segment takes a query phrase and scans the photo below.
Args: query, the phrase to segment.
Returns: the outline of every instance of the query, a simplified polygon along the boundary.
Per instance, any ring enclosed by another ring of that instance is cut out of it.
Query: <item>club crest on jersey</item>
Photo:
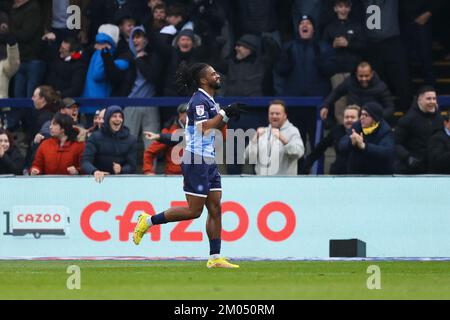
[[[199,116],[203,116],[205,113],[205,109],[204,105],[199,105],[195,107],[196,109],[196,114]]]

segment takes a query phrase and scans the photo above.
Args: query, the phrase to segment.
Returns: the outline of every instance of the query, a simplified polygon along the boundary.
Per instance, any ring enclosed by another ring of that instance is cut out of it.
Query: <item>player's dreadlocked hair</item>
[[[200,86],[200,79],[203,77],[205,69],[209,67],[209,65],[205,63],[196,63],[189,66],[186,62],[182,62],[179,67],[176,73],[176,84],[179,89],[179,93],[189,95],[193,94]]]

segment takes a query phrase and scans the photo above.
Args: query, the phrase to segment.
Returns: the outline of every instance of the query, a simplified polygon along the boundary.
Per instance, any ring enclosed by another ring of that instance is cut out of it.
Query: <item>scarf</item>
[[[376,123],[370,127],[361,129],[363,130],[364,135],[367,135],[365,136],[372,134],[380,125],[380,123],[378,122]]]

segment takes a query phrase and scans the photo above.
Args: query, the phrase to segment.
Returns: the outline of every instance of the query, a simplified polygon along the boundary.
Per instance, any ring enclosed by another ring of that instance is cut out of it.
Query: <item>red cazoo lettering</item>
[[[262,236],[269,241],[276,242],[284,241],[291,237],[295,230],[296,226],[296,215],[292,208],[288,205],[282,202],[272,202],[265,205],[259,212],[257,216],[257,227]],[[83,210],[80,219],[80,225],[83,232],[90,240],[101,242],[111,240],[111,235],[108,230],[99,231],[94,229],[91,224],[92,217],[99,212],[108,213],[112,206],[109,202],[98,201],[90,204]],[[115,216],[119,224],[119,241],[126,242],[130,240],[130,236],[133,232],[136,222],[131,221],[137,212],[145,212],[151,215],[156,213],[152,204],[146,201],[135,201],[129,203],[125,209],[124,214]],[[249,215],[244,207],[240,203],[230,201],[222,203],[222,215],[233,213],[238,217],[238,225],[235,230],[222,230],[222,240],[232,242],[240,240],[246,235],[250,225]],[[170,233],[170,240],[175,242],[198,242],[203,240],[203,231],[187,231],[193,221],[183,221],[174,224],[174,227]],[[275,212],[279,212],[284,216],[286,223],[283,229],[279,231],[274,231],[269,228],[268,223],[269,216]],[[161,240],[161,226],[154,226],[148,230],[151,241],[157,242]],[[172,201],[169,207],[174,207],[187,206],[186,201]]]
[[[40,213],[33,213],[35,214],[30,213],[24,214],[25,213],[21,213],[17,215],[17,221],[20,223],[57,223],[61,222],[61,215],[56,213],[57,214],[52,214],[48,213],[44,214]]]
[[[281,202],[271,202],[263,207],[259,213],[257,222],[258,228],[263,236],[267,239],[271,241],[278,242],[283,241],[289,238],[293,233],[295,229],[296,223],[296,219],[295,212],[287,205]],[[269,216],[274,212],[278,212],[282,213],[286,220],[286,225],[281,231],[277,232],[273,231],[268,227],[267,222]]]
[[[222,239],[229,242],[236,241],[242,238],[246,233],[249,227],[249,218],[247,212],[243,206],[238,203],[229,201],[231,202],[224,202],[222,205],[222,215],[228,212],[231,212],[236,214],[238,218],[239,222],[237,227],[235,230],[231,231],[222,230]]]

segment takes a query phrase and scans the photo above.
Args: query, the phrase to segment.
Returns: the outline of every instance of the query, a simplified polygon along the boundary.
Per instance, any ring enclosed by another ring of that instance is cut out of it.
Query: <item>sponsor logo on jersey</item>
[[[204,105],[199,105],[195,107],[196,109],[196,114],[199,116],[203,116],[205,113],[205,109]]]

